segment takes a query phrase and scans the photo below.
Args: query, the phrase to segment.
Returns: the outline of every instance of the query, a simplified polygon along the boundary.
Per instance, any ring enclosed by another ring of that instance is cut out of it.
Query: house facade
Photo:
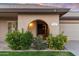
[[[0,46],[2,50],[3,48],[7,49],[5,41],[6,35],[8,32],[16,30],[20,30],[24,29],[24,31],[28,31],[33,32],[31,33],[35,36],[42,35],[46,37],[49,33],[50,34],[56,35],[62,32],[69,37],[69,40],[78,40],[79,38],[78,34],[79,35],[78,31],[79,33],[79,22],[78,20],[79,18],[75,16],[73,15],[75,14],[69,13],[69,10],[71,9],[63,8],[57,8],[46,6],[41,5],[37,4],[0,4],[0,44],[1,46]],[[3,45],[5,46],[2,47],[2,45]],[[78,16],[78,14],[76,15]]]

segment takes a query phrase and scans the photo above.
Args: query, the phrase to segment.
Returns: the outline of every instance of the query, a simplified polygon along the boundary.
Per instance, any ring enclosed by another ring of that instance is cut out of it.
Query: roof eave
[[[62,15],[68,12],[70,9],[66,8],[0,8],[0,12],[12,12],[23,13],[27,12],[25,13],[56,13]]]
[[[79,17],[69,16],[71,17],[67,16],[69,17],[61,17],[60,20],[79,20]]]

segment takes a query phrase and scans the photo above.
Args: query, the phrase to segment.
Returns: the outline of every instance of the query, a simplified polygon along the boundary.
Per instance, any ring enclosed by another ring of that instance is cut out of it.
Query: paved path
[[[0,50],[10,50],[10,49],[7,44],[4,40],[0,40]]]
[[[79,56],[79,40],[72,40],[68,41],[68,42],[65,46],[65,48],[69,50],[77,56]]]

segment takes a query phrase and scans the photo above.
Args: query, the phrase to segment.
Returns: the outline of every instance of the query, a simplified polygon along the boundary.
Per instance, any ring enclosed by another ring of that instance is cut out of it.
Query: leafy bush
[[[37,36],[38,37],[34,38],[33,43],[33,48],[39,50],[46,49],[48,47],[47,42],[43,40],[43,37]]]
[[[53,46],[53,40],[55,39],[54,35],[53,37],[51,33],[47,38],[48,42],[48,47],[51,49]]]
[[[31,32],[26,31],[28,32],[24,32],[22,29],[22,32],[18,31],[9,32],[7,35],[6,40],[8,43],[10,48],[16,50],[22,50],[29,49],[31,45],[33,37],[33,34],[32,36]]]
[[[49,35],[48,38],[48,42],[49,48],[51,48],[55,49],[60,50],[64,49],[64,46],[67,41],[67,36],[66,36],[62,33],[56,36]]]

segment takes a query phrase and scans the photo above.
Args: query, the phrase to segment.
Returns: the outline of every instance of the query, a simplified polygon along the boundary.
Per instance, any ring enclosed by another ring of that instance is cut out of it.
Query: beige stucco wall
[[[7,21],[0,20],[0,39],[3,40],[4,40],[6,35],[8,31],[8,26]]]
[[[28,29],[29,31],[33,33],[34,37],[38,34],[36,33],[37,31],[37,22],[33,21],[33,22],[29,24]],[[31,26],[29,25],[32,24]]]
[[[15,20],[14,19],[8,20],[7,18],[5,19],[0,19],[0,39],[5,39],[6,37],[7,32],[8,34],[8,22],[14,22]]]
[[[44,21],[48,24],[49,28],[49,31],[50,33],[55,35],[59,33],[59,16],[58,14],[18,14],[18,29],[21,30],[23,28],[26,32],[28,29],[28,24],[33,21],[39,19]],[[52,26],[51,24],[53,23],[57,23],[58,25],[56,26]]]
[[[11,19],[3,18],[4,19],[0,18],[0,50],[9,50],[8,43],[5,41],[7,33],[8,33],[8,21],[13,21],[15,19]]]

